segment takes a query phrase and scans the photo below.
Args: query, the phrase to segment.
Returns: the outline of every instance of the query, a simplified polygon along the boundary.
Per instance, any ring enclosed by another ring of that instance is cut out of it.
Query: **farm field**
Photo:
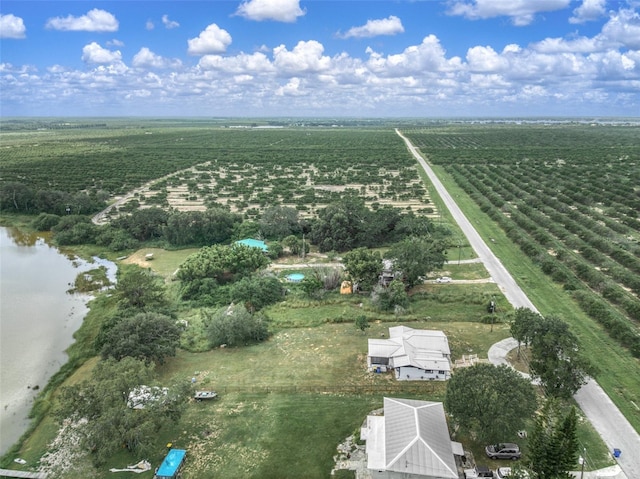
[[[337,444],[356,430],[371,410],[381,406],[384,394],[435,400],[443,399],[443,384],[397,385],[386,377],[365,372],[366,337],[379,337],[391,325],[438,328],[448,333],[454,360],[472,352],[484,357],[491,344],[509,335],[506,319],[510,309],[480,264],[463,262],[475,256],[460,238],[448,252],[449,262],[432,276],[446,275],[478,283],[437,285],[428,282],[413,289],[410,309],[403,315],[381,314],[362,306],[359,299],[330,297],[320,302],[291,299],[268,308],[274,334],[270,341],[255,346],[198,353],[182,350],[159,371],[164,379],[197,377],[198,384],[221,391],[219,402],[190,404],[178,428],[161,431],[154,463],[162,459],[166,442],[187,446],[194,453],[183,477],[326,477]],[[629,127],[541,126],[436,124],[418,127],[408,123],[402,130],[432,163],[467,214],[544,314],[557,314],[570,323],[600,368],[599,381],[638,430],[640,419],[632,404],[640,404],[640,366],[631,353],[633,343],[625,344],[578,306],[586,301],[602,301],[616,320],[627,326],[624,336],[638,334],[638,318],[632,314],[639,294],[633,281],[640,231],[637,227],[639,168],[638,129]],[[387,203],[425,214],[459,234],[393,129],[380,125],[363,128],[229,128],[217,122],[110,121],[86,128],[2,132],[2,181],[29,181],[32,188],[53,186],[71,192],[94,188],[107,192],[113,201],[137,190],[122,211],[153,205],[186,210],[221,204],[249,219],[257,218],[264,207],[276,204],[292,206],[308,218],[348,189],[360,194],[372,209]],[[123,262],[145,265],[168,279],[191,250],[165,251],[155,245],[132,253]],[[581,264],[595,232],[609,244],[612,263],[589,263],[588,270],[604,276],[595,285],[583,279]],[[56,433],[46,418],[24,445],[24,458],[36,460]],[[587,424],[581,424],[580,439],[594,453],[588,464],[593,468],[608,465],[607,453]],[[553,221],[530,232],[517,218],[525,212],[543,211]],[[596,198],[586,198],[598,167],[606,167],[612,181],[600,183]],[[495,324],[487,324],[486,302],[495,295],[500,310]],[[364,311],[373,326],[363,334],[354,327],[353,319]],[[607,189],[626,192],[611,203],[601,203]],[[197,323],[198,311],[182,309],[181,317]],[[532,238],[545,240],[522,251],[515,247]],[[131,459],[123,453],[108,466],[121,467]],[[91,361],[68,380],[87,376]],[[570,257],[575,263],[549,263]],[[154,252],[154,261],[143,260],[148,252]],[[481,446],[470,441],[470,447],[481,453]],[[556,218],[547,207],[566,215]],[[573,184],[583,196],[571,194]],[[557,198],[567,204],[546,203]],[[130,477],[151,478],[150,473]]]
[[[567,125],[471,125],[409,130],[405,133],[431,162],[451,193],[455,195],[464,211],[543,314],[555,314],[569,322],[600,371],[598,380],[636,429],[640,428],[638,409],[640,394],[638,359],[640,355],[640,262],[640,149],[637,139],[640,134],[639,126]],[[520,251],[511,250],[515,243]]]
[[[160,206],[184,211],[205,209],[211,205],[223,206],[254,219],[265,206],[292,206],[303,216],[309,216],[347,191],[357,192],[369,206],[377,207],[390,204],[424,214],[433,213],[428,194],[417,173],[416,166],[390,128],[225,128],[223,124],[187,123],[183,126],[159,126],[153,122],[134,121],[127,126],[117,123],[89,128],[40,129],[36,131],[10,131],[2,133],[2,181],[17,181],[32,189],[53,189],[68,192],[91,190],[111,196],[114,201],[133,191],[134,195],[118,206],[125,212],[137,207]],[[30,175],[23,175],[26,167]]]

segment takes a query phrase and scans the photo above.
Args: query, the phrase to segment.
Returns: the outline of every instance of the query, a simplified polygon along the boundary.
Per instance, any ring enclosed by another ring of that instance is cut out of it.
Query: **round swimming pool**
[[[304,279],[305,275],[301,273],[294,273],[287,275],[287,277],[286,277],[289,282],[293,282],[295,283],[300,282]]]

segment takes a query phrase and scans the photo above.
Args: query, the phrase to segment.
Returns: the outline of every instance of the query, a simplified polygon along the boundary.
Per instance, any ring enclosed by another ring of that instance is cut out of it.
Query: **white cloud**
[[[137,68],[150,68],[154,69],[173,68],[177,68],[181,66],[181,62],[178,60],[174,60],[168,59],[156,54],[146,47],[142,47],[134,56],[132,60],[132,65]]]
[[[0,38],[22,39],[26,37],[26,28],[23,19],[12,14],[5,14],[7,15],[0,14]]]
[[[543,12],[559,10],[565,8],[570,4],[570,0],[454,0],[448,13],[452,15],[458,15],[475,20],[506,16],[511,18],[514,25],[519,26],[524,26],[530,24],[534,19],[536,14]]]
[[[296,21],[298,17],[306,15],[306,11],[300,8],[299,4],[300,0],[248,0],[242,2],[237,9],[236,14],[250,20],[259,21],[271,20],[288,23],[292,23]]]
[[[118,30],[119,24],[115,16],[105,10],[97,9],[92,9],[85,15],[78,17],[70,15],[66,17],[60,17],[50,18],[46,23],[46,28],[64,31],[80,31],[103,32],[114,32]]]
[[[153,30],[155,27],[155,25],[152,20],[147,20],[145,24],[146,31],[147,30]]]
[[[349,38],[353,37],[358,38],[362,38],[373,37],[381,35],[394,35],[404,32],[404,28],[399,18],[392,15],[385,19],[372,20],[368,20],[364,26],[352,27],[343,35],[338,34],[339,37],[344,38]]]
[[[331,61],[330,57],[321,55],[324,51],[324,45],[314,40],[309,41],[300,41],[290,52],[283,44],[273,49],[274,65],[280,70],[287,74],[305,72],[318,72],[326,70],[329,68]]]
[[[259,73],[274,72],[275,68],[266,55],[260,52],[256,52],[252,54],[241,53],[235,56],[225,57],[218,55],[206,55],[201,58],[198,65],[204,70],[215,69],[234,74],[241,74],[246,73],[251,75]]]
[[[370,58],[367,63],[368,67],[374,72],[386,76],[400,76],[405,75],[452,71],[460,68],[461,62],[459,57],[447,58],[438,38],[434,35],[430,35],[425,37],[420,45],[407,47],[402,53],[389,55],[385,58],[369,49]]]
[[[82,54],[87,68],[76,70],[54,64],[39,70],[26,66],[0,65],[0,87],[3,93],[3,110],[12,115],[22,112],[46,111],[52,114],[138,114],[142,111],[149,115],[246,115],[248,111],[256,115],[372,115],[410,116],[425,115],[511,115],[528,113],[534,115],[633,115],[640,111],[640,51],[624,50],[623,45],[633,45],[637,16],[633,11],[612,12],[602,32],[592,37],[547,38],[528,45],[508,44],[500,50],[493,44],[471,44],[464,57],[448,56],[438,37],[429,34],[420,42],[384,54],[367,47],[367,56],[360,58],[345,52],[328,55],[323,44],[315,39],[269,49],[262,45],[251,53],[225,53],[232,37],[218,27],[207,29],[189,44],[190,52],[201,55],[196,66],[190,66],[154,53],[150,48],[142,48],[133,56],[130,69],[123,63],[120,51],[93,43],[86,45]]]
[[[578,24],[596,20],[606,15],[605,4],[606,6],[606,0],[583,0],[583,2],[580,6],[573,10],[573,16],[568,21],[573,24]]]
[[[232,42],[232,37],[226,30],[222,29],[215,24],[210,24],[205,30],[200,33],[198,37],[188,40],[188,53],[192,55],[200,55],[221,53],[225,52],[227,48]]]
[[[477,46],[469,49],[466,56],[470,71],[479,72],[499,72],[508,67],[508,61],[502,57],[490,46]]]
[[[301,79],[297,77],[292,77],[285,85],[278,88],[275,93],[278,96],[301,96],[306,94],[301,88]]]
[[[122,61],[122,56],[120,50],[113,51],[103,48],[97,42],[93,42],[86,45],[83,48],[82,60],[87,63],[96,64],[103,64],[118,63]]]
[[[173,29],[178,27],[181,25],[177,22],[169,19],[168,15],[166,14],[162,16],[162,22],[167,29]]]
[[[612,13],[609,20],[602,28],[602,36],[610,41],[621,44],[628,48],[637,50],[640,49],[640,13],[629,9],[622,9],[618,12]]]
[[[568,40],[561,38],[547,38],[530,46],[531,49],[541,53],[591,53],[605,48],[599,37],[590,38],[584,37],[579,37],[579,38]]]

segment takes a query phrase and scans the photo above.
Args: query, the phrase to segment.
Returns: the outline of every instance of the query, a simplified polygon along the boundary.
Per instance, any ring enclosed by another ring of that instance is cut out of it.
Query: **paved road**
[[[602,389],[595,380],[591,380],[579,390],[574,397],[584,413],[611,451],[615,448],[620,449],[622,453],[617,462],[623,472],[616,471],[614,476],[602,474],[595,477],[614,477],[618,479],[640,479],[640,436]],[[396,133],[404,140],[407,147],[425,171],[436,190],[494,280],[510,303],[515,307],[525,307],[537,312],[537,310],[496,256],[492,252],[462,212],[441,182],[411,142],[396,129]],[[490,351],[489,358],[495,360],[501,353],[505,364],[504,352]],[[505,342],[503,349],[510,346]]]

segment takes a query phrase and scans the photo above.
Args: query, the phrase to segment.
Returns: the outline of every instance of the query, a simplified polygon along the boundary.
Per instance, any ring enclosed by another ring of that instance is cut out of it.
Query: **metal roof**
[[[385,458],[386,470],[390,471],[443,478],[458,479],[458,474],[442,403],[404,399],[384,398],[384,412],[385,424],[384,428]]]

